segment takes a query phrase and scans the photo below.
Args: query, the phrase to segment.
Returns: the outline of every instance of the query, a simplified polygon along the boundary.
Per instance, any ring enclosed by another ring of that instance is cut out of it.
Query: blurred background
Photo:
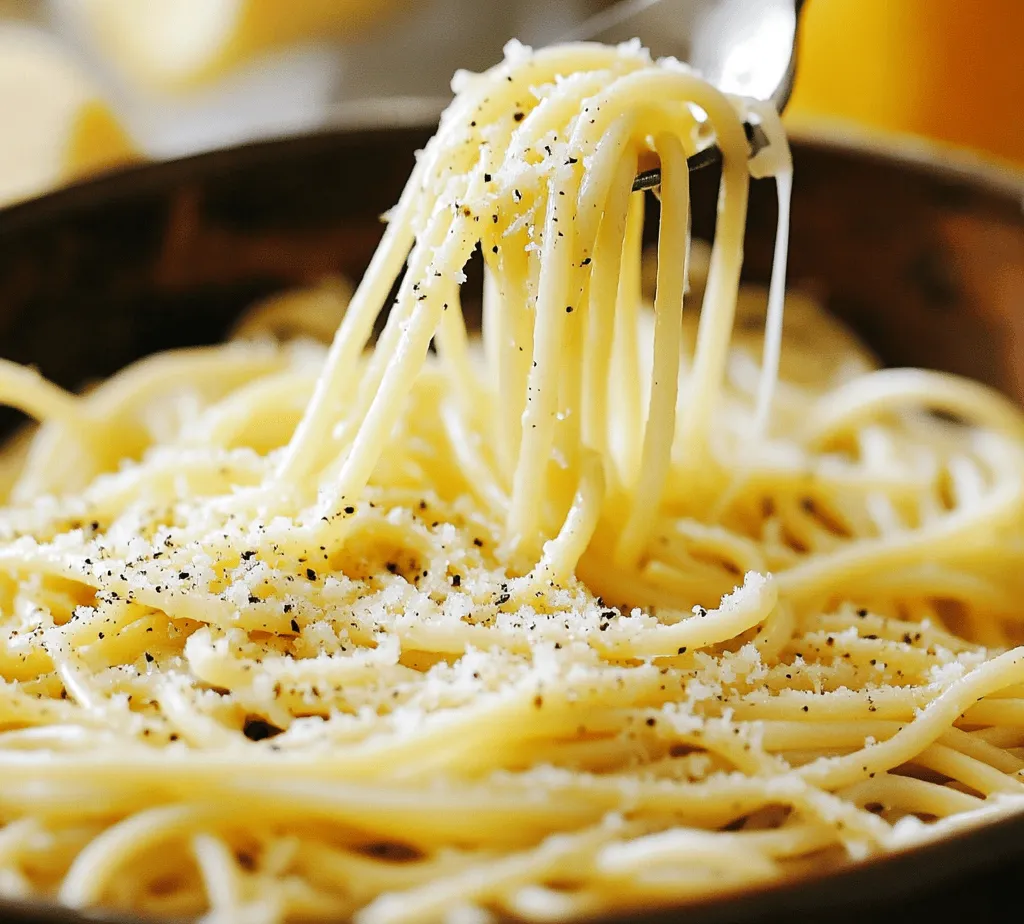
[[[0,206],[28,198],[94,173],[138,160],[167,158],[256,138],[302,131],[327,123],[422,120],[424,96],[442,105],[454,67],[482,68],[496,60],[508,35],[537,45],[564,35],[608,0],[227,0],[0,0]],[[802,22],[798,78],[786,119],[796,131],[893,132],[970,151],[983,158],[1024,168],[1024,136],[1018,111],[1024,88],[1020,43],[1024,35],[1024,0],[808,0]]]

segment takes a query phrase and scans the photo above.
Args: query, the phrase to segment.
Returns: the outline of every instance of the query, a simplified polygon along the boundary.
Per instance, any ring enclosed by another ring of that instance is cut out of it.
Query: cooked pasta
[[[508,47],[505,60],[484,75],[457,75],[455,99],[420,157],[370,266],[354,294],[335,282],[258,307],[228,345],[152,356],[78,397],[11,363],[0,364],[0,399],[40,422],[4,451],[5,504],[0,516],[0,892],[209,922],[353,919],[362,924],[561,919],[724,894],[891,851],[1018,809],[1024,792],[1024,661],[1019,601],[1024,585],[1024,413],[988,388],[937,372],[880,368],[864,346],[802,296],[783,297],[790,160],[776,115],[762,106],[722,95],[683,66],[629,46]],[[773,282],[767,291],[739,286],[749,176],[776,176],[782,214]],[[725,155],[716,236],[711,248],[690,240],[687,156],[713,139]],[[634,173],[658,161],[663,176],[653,301],[641,257],[644,196],[630,193]],[[479,246],[485,263],[482,337],[469,334],[461,308],[467,261]],[[772,144],[749,161],[742,120],[760,120]],[[329,350],[299,335],[342,316]]]

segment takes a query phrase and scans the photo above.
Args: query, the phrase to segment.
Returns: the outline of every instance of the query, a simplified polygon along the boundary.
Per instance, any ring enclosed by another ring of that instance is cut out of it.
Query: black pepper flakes
[[[262,719],[250,717],[246,719],[243,728],[243,733],[248,740],[259,741],[274,737],[282,733],[283,729],[277,727]]]

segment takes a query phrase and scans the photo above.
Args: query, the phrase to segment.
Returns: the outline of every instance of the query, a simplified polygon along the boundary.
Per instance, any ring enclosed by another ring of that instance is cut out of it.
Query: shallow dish
[[[345,130],[248,146],[115,174],[0,213],[0,355],[34,365],[61,385],[76,387],[159,349],[219,341],[240,311],[258,297],[338,272],[358,279],[382,233],[378,215],[396,200],[428,128]],[[947,369],[987,382],[1024,401],[1024,179],[908,151],[897,157],[888,147],[806,137],[795,144],[796,173],[790,267],[790,284],[810,290],[861,334],[885,362]],[[903,920],[968,913],[981,920],[1007,920],[1016,894],[1015,873],[1024,857],[1024,816],[1018,816],[901,854],[834,873],[686,908],[689,924],[816,921]],[[746,274],[756,280],[767,276],[775,227],[773,186],[754,184],[748,228]],[[47,907],[0,903],[0,919],[17,922],[97,921]],[[716,178],[706,174],[695,181],[695,231],[711,234]],[[648,922],[678,920],[682,912],[670,909],[630,917]],[[17,414],[5,411],[2,425],[13,424]]]

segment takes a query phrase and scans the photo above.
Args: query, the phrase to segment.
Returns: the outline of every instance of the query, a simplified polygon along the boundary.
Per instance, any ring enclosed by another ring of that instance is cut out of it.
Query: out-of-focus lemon
[[[64,49],[45,33],[25,26],[8,25],[0,28],[0,147],[0,205],[36,195],[68,181],[138,157],[131,142],[91,82]]]
[[[786,117],[793,123],[824,118],[849,120],[876,129],[910,133],[982,152],[1024,165],[1024,136],[1019,119],[1020,101],[1024,96],[1024,66],[1019,45],[1024,35],[1024,0],[808,0],[804,14],[797,81]]]
[[[211,78],[265,50],[277,48],[319,36],[354,36],[389,12],[399,0],[77,0],[86,22],[102,52],[130,78],[157,89],[178,90]]]

